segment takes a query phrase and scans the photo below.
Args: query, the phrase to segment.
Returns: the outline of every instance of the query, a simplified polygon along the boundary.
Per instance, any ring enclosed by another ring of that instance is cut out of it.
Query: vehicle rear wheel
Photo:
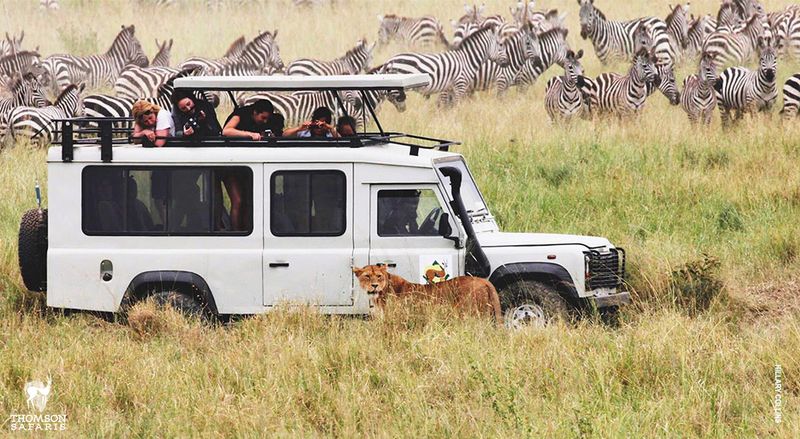
[[[569,322],[569,306],[555,288],[541,282],[530,280],[523,280],[511,284],[501,290],[501,304],[504,311],[504,323],[508,329],[520,329],[524,327],[543,327],[558,321]]]
[[[208,316],[203,305],[197,300],[189,295],[176,291],[156,291],[151,296],[157,305],[163,306],[167,306],[171,307],[188,318],[196,318],[206,320]]]
[[[18,249],[19,265],[24,284],[27,289],[33,291],[46,291],[47,255],[48,242],[47,233],[47,221],[48,213],[47,209],[32,209],[25,212],[20,222],[18,241]]]

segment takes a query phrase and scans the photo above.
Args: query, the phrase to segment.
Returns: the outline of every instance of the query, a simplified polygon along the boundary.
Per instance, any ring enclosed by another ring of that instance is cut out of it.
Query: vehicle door
[[[263,270],[264,288],[264,304],[270,306],[282,302],[327,306],[349,306],[353,304],[352,290],[353,286],[352,265],[353,248],[352,189],[353,164],[265,164],[264,172],[265,192],[267,198],[264,203],[265,221]]]
[[[437,185],[433,184],[417,184],[415,185],[372,185],[370,191],[371,208],[370,231],[370,252],[369,259],[371,264],[383,263],[389,266],[390,271],[416,283],[438,282],[463,274],[464,249],[458,249],[454,241],[444,236],[442,232],[450,231],[449,235],[456,236],[460,233]]]

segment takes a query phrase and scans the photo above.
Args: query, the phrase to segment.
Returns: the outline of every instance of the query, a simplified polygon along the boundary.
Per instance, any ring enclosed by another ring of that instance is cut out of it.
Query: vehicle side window
[[[246,167],[126,167],[90,166],[83,170],[82,185],[82,226],[85,233],[91,235],[170,235],[249,234],[252,230],[252,171]],[[231,218],[235,213],[243,225],[237,230],[233,230]],[[236,196],[235,211],[230,190],[232,180],[236,183]]]
[[[282,171],[274,173],[271,178],[270,215],[270,229],[273,236],[339,236],[345,233],[346,225],[346,176],[340,171],[325,170],[321,171]]]
[[[412,236],[439,236],[439,219],[443,210],[433,190],[429,189],[393,189],[378,191],[378,225],[377,230],[379,236],[393,237]]]

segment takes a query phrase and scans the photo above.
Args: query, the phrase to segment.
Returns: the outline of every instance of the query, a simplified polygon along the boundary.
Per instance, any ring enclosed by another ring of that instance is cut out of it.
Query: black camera
[[[184,126],[184,130],[188,130],[186,129],[191,128],[196,132],[197,132],[200,126],[198,118],[195,116],[191,116],[193,117],[189,117]]]

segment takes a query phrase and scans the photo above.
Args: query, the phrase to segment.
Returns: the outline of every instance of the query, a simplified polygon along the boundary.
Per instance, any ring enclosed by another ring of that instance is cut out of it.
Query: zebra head
[[[714,55],[703,55],[700,61],[699,68],[699,76],[700,80],[706,83],[711,87],[716,82],[717,76],[716,64],[715,62]]]
[[[83,91],[85,87],[84,82],[79,84],[71,84],[64,89],[52,105],[64,111],[69,117],[75,117],[80,116],[83,112],[83,103],[80,95]]]
[[[245,46],[241,54],[237,59],[238,62],[244,62],[256,65],[270,65],[279,71],[283,70],[284,64],[280,56],[280,52],[279,47],[276,41],[277,33],[277,29],[273,32],[266,31],[261,33]]]
[[[637,53],[641,50],[649,51],[653,46],[653,41],[652,34],[648,25],[642,21],[640,21],[634,32],[634,52],[632,53]]]
[[[686,48],[688,41],[688,33],[689,29],[688,14],[690,4],[686,2],[686,5],[679,4],[671,8],[672,9],[665,21],[668,29],[677,39],[676,43],[679,44],[682,49]]]
[[[581,31],[580,35],[584,40],[595,34],[595,29],[602,16],[599,10],[596,9],[593,4],[593,0],[578,0],[578,4],[580,5],[579,20],[580,18]]]
[[[161,43],[159,43],[157,38],[155,41],[158,51],[152,60],[151,66],[163,66],[168,67],[170,63],[171,53],[171,49],[173,45],[173,39],[165,40]]]
[[[650,55],[652,54],[642,49],[635,55],[630,74],[637,82],[646,84],[650,83],[655,85],[659,85],[659,77],[657,69],[655,65],[655,57]]]
[[[774,82],[776,77],[777,65],[777,58],[776,54],[775,41],[773,38],[766,36],[758,37],[759,58],[759,75],[763,77],[768,82]]]
[[[450,47],[454,49],[458,48],[463,40],[474,33],[481,28],[475,23],[469,22],[459,23],[452,19],[451,24],[454,29],[454,36]]]
[[[680,102],[680,93],[677,86],[674,70],[672,65],[656,64],[657,74],[658,72],[657,85],[664,96],[667,97],[671,105],[678,105]],[[655,59],[652,62],[657,63]]]
[[[572,83],[576,83],[579,77],[583,75],[583,69],[579,59],[583,56],[583,50],[581,49],[576,53],[569,49],[566,54],[566,59],[564,68],[566,77],[568,82]]]
[[[464,8],[465,14],[460,17],[458,21],[459,24],[468,22],[471,23],[480,24],[483,20],[483,13],[485,9],[485,4],[483,4],[479,7],[476,5],[472,5],[464,4]]]
[[[393,35],[394,35],[398,32],[400,24],[400,17],[393,14],[388,14],[386,15],[378,15],[379,26],[378,35],[378,41],[380,45],[388,44]]]
[[[142,67],[146,67],[149,63],[140,43],[135,34],[135,26],[133,25],[127,27],[123,25],[121,30],[115,38],[111,46],[105,54],[112,57],[121,68],[127,64],[133,64]]]

